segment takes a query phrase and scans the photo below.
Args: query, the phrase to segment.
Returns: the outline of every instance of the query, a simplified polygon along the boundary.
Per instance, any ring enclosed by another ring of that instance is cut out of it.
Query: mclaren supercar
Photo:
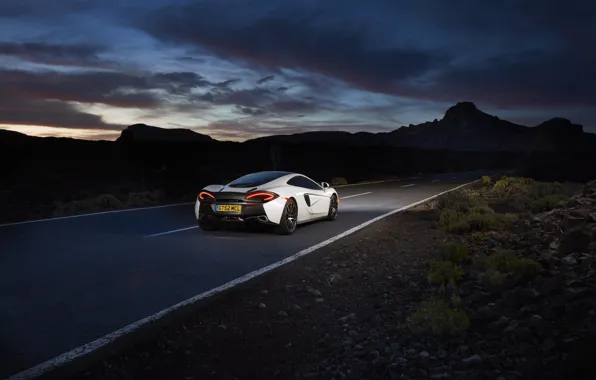
[[[231,222],[258,223],[272,225],[278,234],[288,235],[293,233],[299,224],[319,220],[335,220],[338,213],[339,197],[337,191],[326,182],[318,183],[304,175],[297,173],[281,171],[264,171],[245,175],[225,185],[209,185],[201,190],[196,200],[195,207],[195,214],[199,227],[206,231],[217,230],[222,223]]]

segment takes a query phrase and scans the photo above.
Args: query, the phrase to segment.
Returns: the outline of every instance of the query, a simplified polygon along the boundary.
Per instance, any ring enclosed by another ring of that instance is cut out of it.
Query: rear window
[[[234,187],[250,187],[259,186],[269,182],[286,175],[291,173],[288,172],[272,171],[268,171],[264,172],[261,172],[249,174],[241,177],[232,182],[227,186]]]

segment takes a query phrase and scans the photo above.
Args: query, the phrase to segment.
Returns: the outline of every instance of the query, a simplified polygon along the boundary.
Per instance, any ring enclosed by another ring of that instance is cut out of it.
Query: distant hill
[[[462,151],[530,153],[536,151],[562,152],[582,150],[596,150],[596,135],[584,132],[582,126],[564,118],[553,118],[533,127],[512,123],[481,111],[471,102],[460,102],[446,110],[442,119],[414,125],[404,126],[393,131],[376,133],[364,132],[324,131],[268,136],[247,140],[244,144],[248,145],[259,144],[314,143],[353,146],[381,146],[438,150]],[[201,134],[188,129],[175,129],[161,128],[144,124],[134,124],[124,129],[116,142],[120,144],[143,143],[223,143],[207,135]],[[0,130],[0,141],[9,142],[24,141],[29,136],[14,132]]]
[[[195,132],[189,129],[181,129],[183,128],[171,129],[161,128],[144,124],[134,124],[123,130],[120,136],[116,141],[119,142],[172,142],[204,142],[213,141],[212,137]]]
[[[385,145],[389,146],[460,151],[507,152],[558,151],[581,149],[596,149],[596,135],[583,132],[583,127],[563,118],[554,118],[534,127],[529,127],[503,120],[481,111],[472,102],[460,102],[448,109],[442,119],[403,127],[387,133],[311,132],[288,135],[266,136],[254,140],[260,141],[297,143],[312,142],[321,142],[353,145],[357,146],[370,145]]]

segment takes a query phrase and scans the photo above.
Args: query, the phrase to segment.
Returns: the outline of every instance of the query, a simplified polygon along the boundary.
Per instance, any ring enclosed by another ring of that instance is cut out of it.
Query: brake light
[[[266,202],[270,201],[278,197],[278,195],[274,193],[270,192],[266,192],[260,191],[262,192],[256,192],[248,194],[245,198],[245,199],[250,200],[250,199],[259,200]]]
[[[199,194],[199,200],[212,199],[216,198],[209,192],[205,191],[201,191]]]

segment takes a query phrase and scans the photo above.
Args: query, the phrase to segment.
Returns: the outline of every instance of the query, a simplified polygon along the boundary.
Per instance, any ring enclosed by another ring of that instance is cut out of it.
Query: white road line
[[[45,222],[76,218],[90,216],[118,213],[154,209],[170,207],[195,204],[195,202],[189,202],[187,203],[180,203],[164,205],[136,208],[125,209],[117,210],[113,210],[101,212],[82,214],[60,217],[49,218],[34,220],[2,224],[0,224],[0,227],[12,226],[17,225],[27,224],[39,222]]]
[[[364,192],[366,193],[362,193],[353,195],[343,196],[344,197],[340,196],[340,198],[341,200],[350,198],[364,195],[370,194],[373,192]]]
[[[117,339],[136,330],[144,325],[160,319],[174,311],[234,287],[297,259],[358,231],[378,221],[397,213],[411,208],[445,194],[481,180],[475,180],[442,192],[430,197],[400,208],[391,211],[363,223],[329,239],[312,246],[284,259],[242,276],[222,285],[188,299],[152,315],[135,322],[95,340],[21,372],[12,376],[7,380],[29,380],[62,366],[80,357],[84,356],[105,346]]]
[[[187,230],[198,228],[198,226],[192,226],[190,227],[184,228],[168,231],[154,234],[143,236],[146,237],[152,237],[164,235]]]
[[[415,184],[409,184],[401,186],[403,188],[412,187],[410,186],[415,186]]]
[[[438,182],[441,180],[438,179],[436,179],[430,182],[436,183],[434,182]]]

